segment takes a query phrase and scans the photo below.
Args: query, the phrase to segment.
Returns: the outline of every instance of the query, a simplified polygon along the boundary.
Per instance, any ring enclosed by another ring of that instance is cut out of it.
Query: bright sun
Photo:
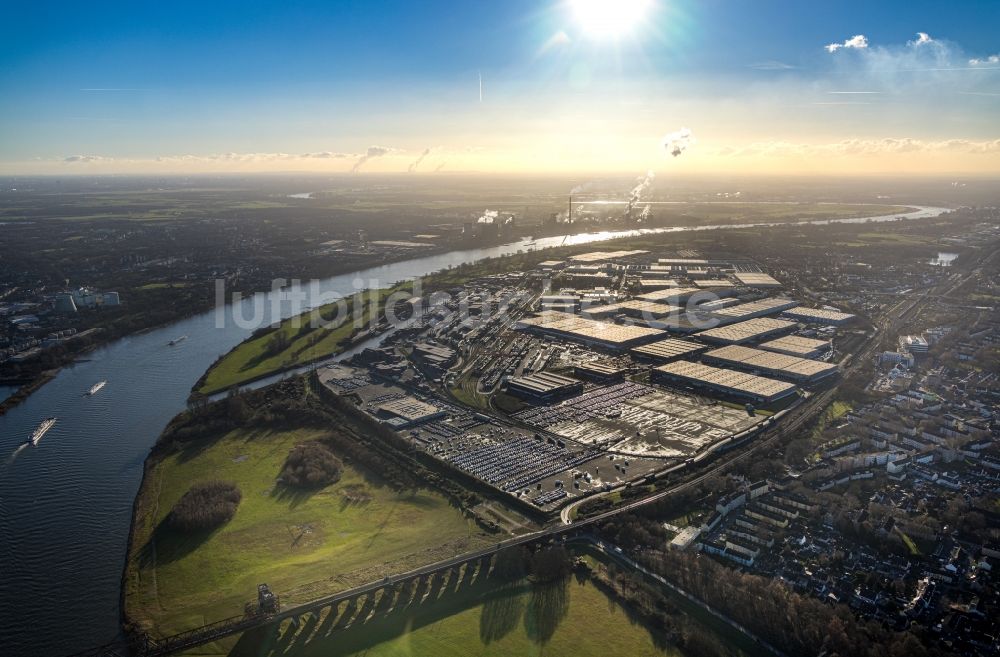
[[[588,35],[595,38],[617,38],[633,30],[636,25],[644,18],[654,0],[568,0],[577,21]]]

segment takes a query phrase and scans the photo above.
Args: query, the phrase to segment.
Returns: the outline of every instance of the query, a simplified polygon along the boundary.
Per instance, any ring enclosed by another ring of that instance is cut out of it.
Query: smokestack
[[[569,196],[568,209],[568,215],[567,222],[572,225],[572,213],[573,207],[572,196]]]

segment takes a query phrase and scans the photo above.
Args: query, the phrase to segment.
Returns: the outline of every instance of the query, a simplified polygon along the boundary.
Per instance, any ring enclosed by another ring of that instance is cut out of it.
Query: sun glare
[[[570,0],[569,4],[576,19],[580,26],[588,36],[605,39],[620,37],[632,31],[643,20],[654,0]]]

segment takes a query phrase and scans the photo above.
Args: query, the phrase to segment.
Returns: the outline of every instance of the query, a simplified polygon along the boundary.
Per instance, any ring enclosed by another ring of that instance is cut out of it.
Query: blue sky
[[[8,5],[0,30],[0,165],[6,171],[85,169],[89,171],[191,169],[349,169],[371,145],[386,149],[362,170],[404,170],[423,149],[434,149],[428,163],[447,160],[451,169],[502,170],[632,169],[657,164],[658,136],[684,125],[698,134],[699,149],[692,149],[691,170],[747,166],[747,158],[770,158],[776,171],[811,153],[836,154],[850,168],[862,154],[870,170],[899,166],[877,144],[888,143],[889,155],[920,152],[921,165],[964,170],[997,170],[992,143],[1000,137],[1000,65],[988,59],[1000,52],[1000,2],[807,2],[783,0],[645,0],[649,6],[619,38],[600,38],[581,25],[572,0],[505,2],[84,2]],[[864,35],[867,48],[824,48],[858,35]],[[610,0],[609,6],[626,9],[634,0]],[[300,158],[307,153],[329,153],[327,158]]]

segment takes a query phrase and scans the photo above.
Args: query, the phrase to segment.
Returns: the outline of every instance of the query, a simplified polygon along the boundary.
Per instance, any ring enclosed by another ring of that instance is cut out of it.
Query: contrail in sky
[[[479,102],[482,103],[483,99],[483,87],[481,71],[478,72],[479,82]]]

